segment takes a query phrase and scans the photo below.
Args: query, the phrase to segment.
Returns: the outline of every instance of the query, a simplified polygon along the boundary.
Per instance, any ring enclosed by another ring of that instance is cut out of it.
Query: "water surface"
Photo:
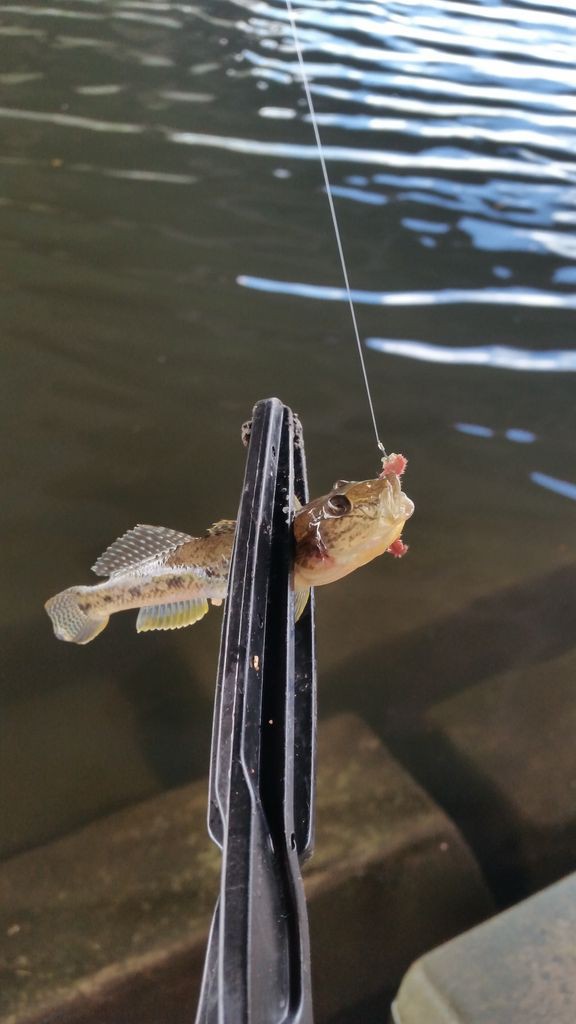
[[[193,533],[236,511],[243,468],[240,428],[256,400],[276,393],[303,418],[313,492],[322,493],[335,479],[373,476],[378,465],[307,108],[284,3],[61,0],[0,5],[0,231],[3,343],[2,393],[5,562],[2,593],[2,785],[9,826],[3,830],[4,853],[12,853],[64,833],[118,806],[206,773],[220,613],[180,634],[135,635],[133,614],[118,617],[93,645],[81,649],[55,642],[41,604],[53,591],[90,578],[89,567],[110,541],[137,522],[160,523]],[[321,713],[347,708],[363,715],[407,759],[430,706],[502,672],[521,672],[546,660],[554,688],[556,659],[574,648],[573,616],[566,612],[574,582],[575,417],[576,19],[571,2],[309,2],[298,4],[301,38],[331,175],[383,440],[410,458],[406,487],[418,509],[406,532],[410,555],[400,563],[385,558],[318,596]]]

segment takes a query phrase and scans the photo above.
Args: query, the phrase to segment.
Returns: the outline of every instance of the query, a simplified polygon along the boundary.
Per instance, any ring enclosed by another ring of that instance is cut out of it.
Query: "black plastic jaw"
[[[223,625],[215,704],[211,762],[208,828],[223,854],[220,894],[211,929],[196,1024],[312,1024],[308,924],[299,864],[313,851],[316,709],[313,596],[295,629],[292,582],[293,540],[291,525],[295,493],[302,504],[308,500],[302,429],[295,415],[276,398],[257,403],[249,431],[248,453]]]

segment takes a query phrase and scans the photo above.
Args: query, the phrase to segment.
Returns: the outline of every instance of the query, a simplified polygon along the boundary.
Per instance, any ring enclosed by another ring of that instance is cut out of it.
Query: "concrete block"
[[[207,838],[205,827],[207,788],[206,781],[185,786],[117,813],[66,838],[14,858],[0,867],[0,934],[3,948],[4,978],[0,993],[0,1023],[8,1024],[188,1024],[194,1015],[208,930],[219,881],[220,855]],[[370,730],[354,716],[340,716],[320,725],[316,853],[305,869],[310,916],[316,1017],[319,1022],[374,992],[396,986],[404,970],[417,955],[492,913],[492,903],[470,850],[448,818],[397,763]]]
[[[411,967],[402,983],[393,1012],[394,1024],[573,1024],[576,1019],[576,873],[425,956]]]

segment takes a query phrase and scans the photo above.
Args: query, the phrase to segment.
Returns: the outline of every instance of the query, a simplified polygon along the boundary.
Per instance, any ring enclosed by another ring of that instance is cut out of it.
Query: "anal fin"
[[[196,623],[208,613],[208,601],[204,598],[194,598],[171,603],[155,605],[141,608],[137,617],[136,628],[138,632],[157,630],[170,630],[184,627]]]

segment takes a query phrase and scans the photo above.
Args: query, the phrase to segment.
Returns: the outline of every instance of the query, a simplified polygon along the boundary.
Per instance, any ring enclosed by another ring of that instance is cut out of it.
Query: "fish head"
[[[356,482],[338,480],[328,494],[307,504],[295,516],[293,526],[295,542],[295,588],[302,585],[317,586],[338,579],[383,553],[400,537],[405,522],[413,514],[414,504],[403,491],[399,476],[392,472],[384,477]]]

